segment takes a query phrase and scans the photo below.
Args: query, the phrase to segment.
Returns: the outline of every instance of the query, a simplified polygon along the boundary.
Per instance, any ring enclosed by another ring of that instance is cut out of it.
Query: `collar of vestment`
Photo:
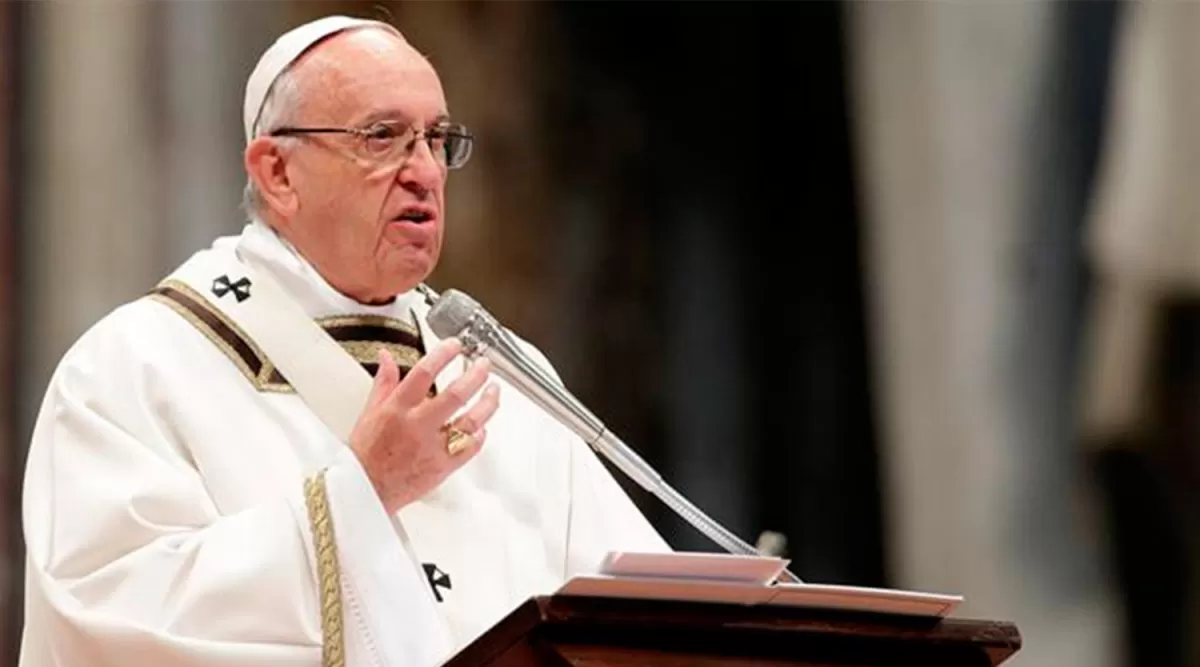
[[[340,293],[289,243],[262,221],[252,220],[239,236],[218,239],[213,246],[214,250],[232,251],[242,261],[270,274],[294,302],[373,375],[376,370],[379,349],[387,349],[404,374],[423,356],[426,346],[417,312],[422,298],[415,290],[399,295],[391,302],[381,305],[362,304]],[[190,321],[225,352],[259,390],[289,392],[294,390],[272,363],[235,323],[185,285],[168,280],[155,289],[154,297],[170,306]]]
[[[381,305],[362,304],[340,293],[288,242],[262,221],[253,220],[246,225],[241,235],[232,239],[238,257],[262,270],[267,270],[286,291],[309,315],[318,320],[337,316],[391,319],[410,324],[414,323],[412,309],[420,300],[420,295],[414,290],[399,295],[391,302]]]

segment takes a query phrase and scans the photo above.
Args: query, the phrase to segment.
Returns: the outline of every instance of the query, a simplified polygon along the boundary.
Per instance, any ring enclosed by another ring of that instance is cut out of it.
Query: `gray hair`
[[[257,138],[286,125],[293,123],[303,98],[301,87],[290,66],[279,74],[264,100],[261,112],[253,127],[253,137]],[[242,196],[242,208],[249,218],[259,217],[265,205],[262,193],[248,173]],[[278,141],[288,141],[288,137],[280,137]]]
[[[293,62],[277,76],[264,99],[260,114],[253,127],[252,137],[256,138],[286,125],[295,124],[298,111],[304,100],[300,78],[295,75]],[[243,191],[242,208],[251,219],[260,217],[266,204],[261,192],[248,173],[246,183]],[[381,29],[397,37],[403,44],[408,45],[407,40],[395,27],[382,23],[377,26],[367,26],[361,29]],[[284,143],[295,141],[293,137],[280,137],[275,140]],[[315,44],[308,48],[315,48]]]

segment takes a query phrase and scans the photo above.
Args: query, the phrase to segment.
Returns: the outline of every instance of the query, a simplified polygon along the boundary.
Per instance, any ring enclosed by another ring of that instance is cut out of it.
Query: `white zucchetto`
[[[298,58],[315,44],[332,35],[346,30],[367,27],[383,28],[404,39],[395,27],[380,21],[336,15],[315,20],[297,27],[283,34],[264,52],[247,81],[245,93],[243,115],[244,130],[247,144],[254,138],[255,127],[272,86],[279,76]]]

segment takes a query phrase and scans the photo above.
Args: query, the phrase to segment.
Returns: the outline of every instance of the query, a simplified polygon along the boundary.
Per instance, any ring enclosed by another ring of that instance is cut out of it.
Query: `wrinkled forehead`
[[[359,125],[377,120],[398,120],[425,125],[447,116],[446,101],[440,79],[429,61],[413,47],[392,33],[374,29],[362,29],[335,35],[304,56],[294,67],[294,73],[303,92],[302,112],[306,121]]]

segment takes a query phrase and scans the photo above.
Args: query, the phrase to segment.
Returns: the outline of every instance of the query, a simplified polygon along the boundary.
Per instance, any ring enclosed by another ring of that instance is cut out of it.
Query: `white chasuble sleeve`
[[[27,466],[22,510],[27,550],[25,633],[21,664],[27,667],[130,667],[140,665],[236,667],[432,665],[446,656],[439,619],[430,611],[429,592],[405,555],[390,521],[349,450],[324,471],[239,511],[223,514],[211,498],[186,440],[163,415],[179,408],[180,396],[157,395],[137,355],[110,340],[73,350],[53,377],[36,426]],[[214,390],[197,388],[190,400],[202,400]],[[233,453],[254,443],[223,442]],[[394,613],[389,628],[382,628],[384,613]]]
[[[671,551],[670,546],[648,520],[589,446],[580,438],[555,420],[547,418],[546,438],[551,446],[564,448],[568,451],[569,469],[565,577],[595,573],[608,552],[616,551],[660,553]],[[520,338],[516,339],[528,356],[541,366],[552,378],[561,383],[561,379],[554,367],[540,350]]]
[[[567,564],[567,576],[595,573],[608,552],[616,551],[652,553],[667,552],[671,549],[597,457],[581,439],[571,438],[571,494]]]

